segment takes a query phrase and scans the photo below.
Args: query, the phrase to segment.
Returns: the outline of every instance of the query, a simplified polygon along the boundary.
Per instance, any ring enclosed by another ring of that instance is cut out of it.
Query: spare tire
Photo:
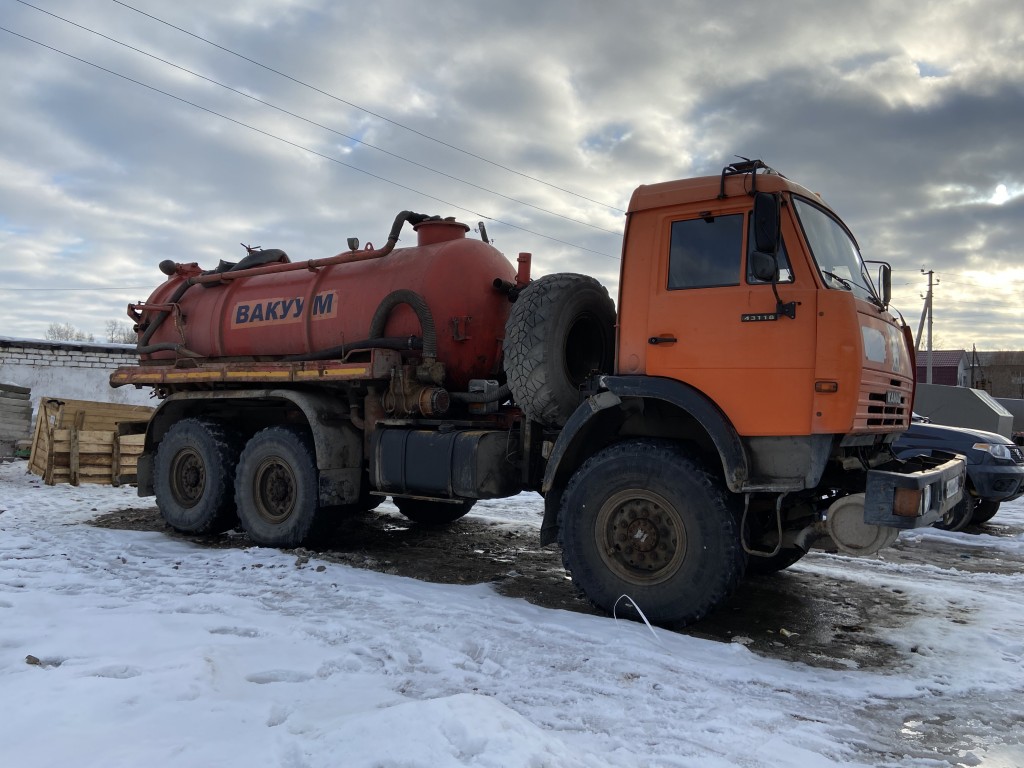
[[[581,401],[580,387],[593,372],[610,373],[614,362],[615,307],[606,289],[594,278],[581,274],[560,273],[545,276],[529,284],[522,292],[512,309],[507,323],[503,351],[508,384],[515,401],[528,418],[549,426],[563,426]]]

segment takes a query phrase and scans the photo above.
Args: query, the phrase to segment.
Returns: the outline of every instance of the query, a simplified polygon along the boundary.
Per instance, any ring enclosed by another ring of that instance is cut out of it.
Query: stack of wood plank
[[[137,460],[143,449],[146,424],[154,409],[149,407],[54,398],[42,398],[33,435],[29,470],[43,479],[49,485],[65,482],[75,485],[86,483],[121,485],[135,482],[137,478]]]
[[[15,452],[19,442],[28,440],[31,436],[32,418],[32,408],[30,400],[30,389],[12,384],[0,383],[0,458],[7,458],[15,456]]]

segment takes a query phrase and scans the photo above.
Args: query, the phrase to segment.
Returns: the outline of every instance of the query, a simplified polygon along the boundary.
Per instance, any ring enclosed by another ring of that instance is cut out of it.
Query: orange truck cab
[[[640,187],[632,196],[625,242],[619,304],[617,374],[659,376],[686,382],[713,399],[742,437],[836,434],[880,437],[908,427],[915,380],[909,350],[901,330],[873,286],[852,235],[821,198],[780,175],[726,176],[725,197],[719,198],[720,180],[714,177]],[[769,204],[769,216],[779,218],[781,239],[771,241],[779,266],[779,279],[758,277],[752,201],[746,189],[756,178],[760,183],[755,195]]]
[[[850,230],[821,197],[754,160],[727,166],[722,175],[641,186],[631,196],[622,255],[614,373],[593,377],[589,397],[566,424],[552,450],[542,487],[548,503],[543,540],[558,540],[581,561],[588,552],[624,578],[607,591],[624,593],[629,579],[651,607],[666,581],[642,575],[673,568],[648,547],[652,539],[687,536],[690,551],[720,538],[735,537],[736,547],[722,546],[713,557],[720,563],[742,558],[735,571],[766,573],[790,566],[813,545],[856,555],[871,555],[893,542],[900,530],[928,525],[947,515],[961,499],[964,466],[953,454],[924,464],[895,462],[889,445],[909,425],[914,393],[914,363],[908,330],[889,313],[890,271],[886,263],[869,269]],[[596,528],[597,544],[588,546],[593,531],[565,531],[574,509],[598,508],[587,528]],[[633,451],[640,458],[623,487],[607,480]],[[672,522],[669,508],[714,518],[719,526]],[[699,591],[724,593],[735,578],[719,565],[718,582],[702,584]],[[686,578],[705,580],[707,570],[695,567]],[[574,575],[598,570],[566,563]],[[600,454],[614,455],[618,460],[596,461]],[[603,589],[597,577],[589,592]]]

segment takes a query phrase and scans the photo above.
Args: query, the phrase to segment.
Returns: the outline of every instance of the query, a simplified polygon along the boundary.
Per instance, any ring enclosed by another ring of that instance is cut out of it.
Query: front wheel
[[[979,500],[974,509],[971,519],[971,523],[975,525],[979,525],[989,521],[998,511],[1000,506],[1000,502],[989,500]]]
[[[703,618],[732,592],[745,571],[745,556],[740,543],[738,523],[725,492],[708,471],[675,444],[656,440],[632,440],[609,446],[585,462],[571,479],[563,496],[559,517],[559,537],[565,566],[578,588],[598,607],[610,613],[621,596],[627,595],[653,623],[679,627]]]
[[[974,499],[969,495],[965,488],[962,499],[939,520],[933,523],[933,527],[943,530],[955,532],[963,530],[966,526],[972,522],[975,503]]]
[[[241,524],[253,542],[261,546],[294,547],[304,542],[310,535],[319,512],[318,474],[313,450],[304,434],[290,428],[272,427],[258,432],[247,444],[240,457],[236,482],[236,501]]]

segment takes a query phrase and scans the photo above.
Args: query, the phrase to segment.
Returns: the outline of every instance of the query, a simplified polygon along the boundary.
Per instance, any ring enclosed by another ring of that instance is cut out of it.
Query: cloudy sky
[[[103,340],[107,321],[123,321],[126,302],[145,298],[162,278],[156,266],[165,257],[209,266],[245,255],[238,243],[284,248],[294,260],[327,257],[345,249],[347,236],[382,245],[395,214],[403,208],[486,222],[489,234],[504,253],[534,252],[534,274],[582,270],[617,289],[623,210],[635,185],[717,172],[737,155],[757,157],[823,195],[850,224],[868,258],[889,260],[894,266],[894,303],[916,330],[927,280],[921,269],[936,272],[934,343],[937,348],[1024,349],[1024,279],[1024,5],[1018,0],[926,2],[642,2],[582,1],[238,0],[234,2],[127,0],[0,0],[0,298],[0,336],[42,338],[51,322],[71,323]]]

